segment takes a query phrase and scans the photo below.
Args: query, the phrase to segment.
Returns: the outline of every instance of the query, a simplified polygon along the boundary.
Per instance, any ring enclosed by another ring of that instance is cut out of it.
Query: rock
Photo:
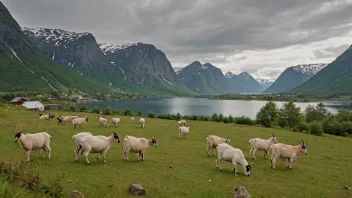
[[[169,168],[173,168],[173,166],[169,166]]]
[[[72,180],[67,180],[66,184],[67,183],[72,183]]]
[[[144,188],[139,184],[131,184],[129,187],[129,192],[134,195],[139,195],[139,196],[147,194],[146,193],[146,192]]]
[[[242,186],[241,186],[235,189],[235,191],[234,198],[251,198],[251,196],[247,190]]]
[[[85,196],[80,192],[76,190],[74,190],[70,195],[71,198],[85,198]]]

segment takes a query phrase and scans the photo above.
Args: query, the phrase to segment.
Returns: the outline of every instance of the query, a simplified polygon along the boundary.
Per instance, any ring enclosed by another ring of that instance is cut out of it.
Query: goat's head
[[[88,123],[88,117],[85,117],[85,119]]]
[[[250,165],[246,165],[246,175],[249,176],[250,176],[251,165],[250,167]]]
[[[100,118],[99,114],[98,116],[96,116],[97,119],[101,119]]]
[[[40,117],[44,114],[39,114],[39,118]]]
[[[152,144],[155,148],[157,147],[156,140],[154,137],[150,140]]]
[[[120,143],[120,139],[118,133],[117,134],[114,130],[113,132],[113,135],[115,142]]]
[[[273,132],[272,135],[271,139],[275,145],[277,142],[278,142],[275,134]]]
[[[231,141],[227,136],[225,143],[226,142],[227,143]]]
[[[304,139],[302,139],[300,140],[303,142],[300,142],[301,145],[300,146],[301,152],[305,154],[306,156],[308,154],[307,147],[307,143],[302,140]]]
[[[22,132],[24,131],[19,131],[15,132],[14,130],[15,140],[16,143],[22,135]]]

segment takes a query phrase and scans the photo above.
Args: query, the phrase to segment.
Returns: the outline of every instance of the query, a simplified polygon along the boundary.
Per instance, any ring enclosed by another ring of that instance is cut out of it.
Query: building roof
[[[24,99],[28,101],[30,99],[23,97],[16,97],[12,100],[10,101],[13,102],[17,102],[23,98]]]
[[[29,109],[43,108],[45,106],[39,101],[26,101],[28,102],[24,102],[22,105]]]

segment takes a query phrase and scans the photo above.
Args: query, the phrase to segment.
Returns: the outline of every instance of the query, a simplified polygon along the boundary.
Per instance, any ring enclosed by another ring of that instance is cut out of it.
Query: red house
[[[12,100],[11,101],[12,104],[17,105],[21,105],[25,102],[30,100],[29,99],[24,97],[17,97]]]

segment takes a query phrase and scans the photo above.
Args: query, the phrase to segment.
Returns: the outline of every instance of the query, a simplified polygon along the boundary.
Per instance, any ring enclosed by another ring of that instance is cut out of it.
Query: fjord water
[[[214,113],[221,113],[226,116],[230,115],[235,116],[247,116],[251,118],[255,118],[256,114],[260,109],[263,106],[268,102],[266,101],[256,101],[234,100],[210,100],[203,98],[150,98],[146,99],[123,100],[113,101],[108,101],[92,103],[88,103],[88,108],[99,107],[102,109],[106,107],[123,110],[127,108],[134,112],[138,111],[142,111],[145,116],[150,112],[153,112],[157,114],[174,114],[179,113],[182,115],[205,115],[210,116]],[[337,109],[349,103],[347,102],[323,102],[327,107],[328,111],[334,114],[337,113]],[[308,105],[317,105],[317,102],[296,102],[295,104],[301,108],[301,111],[304,111]],[[274,102],[280,107],[286,102]]]

